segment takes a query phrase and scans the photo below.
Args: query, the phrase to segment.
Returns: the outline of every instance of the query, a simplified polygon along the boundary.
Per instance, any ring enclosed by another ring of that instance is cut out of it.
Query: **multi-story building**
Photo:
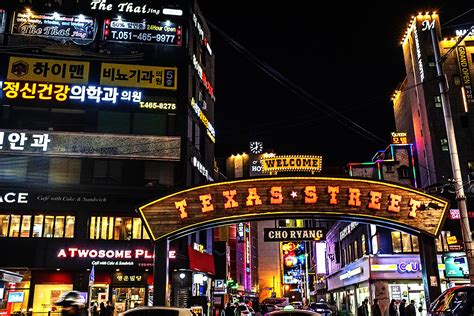
[[[386,311],[391,299],[415,301],[417,307],[425,308],[425,296],[421,272],[420,247],[418,237],[404,232],[388,229],[380,225],[371,225],[355,222],[338,222],[328,231],[327,238],[328,275],[326,278],[327,286],[330,293],[329,301],[333,301],[339,309],[353,314],[357,313],[357,308],[365,298],[378,299],[382,312]],[[406,143],[405,133],[392,133],[392,143],[383,151],[378,151],[370,162],[348,164],[348,173],[350,177],[370,178],[376,180],[398,183],[416,188],[419,181],[417,170],[417,159],[413,144]],[[455,284],[469,283],[466,274],[467,265],[465,255],[462,251],[462,239],[459,223],[451,216],[445,222],[440,236],[436,240],[441,286],[443,290]]]
[[[456,139],[461,171],[468,197],[468,206],[472,207],[472,188],[468,182],[474,180],[474,98],[472,92],[471,76],[474,71],[473,60],[474,49],[473,42],[474,37],[470,34],[455,47],[457,38],[468,31],[461,29],[441,29],[438,14],[432,13],[413,17],[410,21],[402,43],[403,54],[406,72],[406,76],[392,98],[393,102],[396,126],[398,131],[407,133],[408,141],[414,143],[419,161],[419,188],[433,187],[433,193],[441,193],[453,188],[449,179],[453,179],[447,133],[442,105],[431,33],[434,28],[436,34],[435,38],[439,45],[442,61],[442,66],[448,88],[447,96],[449,100]]]
[[[131,2],[102,0],[8,1],[0,3],[0,102],[1,106],[0,157],[0,180],[2,188],[0,203],[0,267],[23,274],[22,283],[8,284],[0,303],[9,312],[31,310],[34,314],[55,310],[54,302],[65,291],[74,289],[85,293],[90,301],[112,301],[118,311],[150,303],[153,291],[153,246],[135,209],[146,202],[181,188],[211,181],[215,178],[214,165],[214,61],[209,28],[195,1],[156,2],[143,0]],[[203,255],[212,256],[212,229],[172,242],[170,247],[175,257],[170,263],[170,270],[186,269],[193,273],[203,273],[200,284],[192,284],[179,292],[185,296],[202,296],[211,281],[202,282],[213,271],[202,270],[187,246],[199,242]],[[8,302],[9,291],[23,292],[22,298]],[[89,278],[93,266],[95,278]],[[155,270],[166,274],[162,267]]]

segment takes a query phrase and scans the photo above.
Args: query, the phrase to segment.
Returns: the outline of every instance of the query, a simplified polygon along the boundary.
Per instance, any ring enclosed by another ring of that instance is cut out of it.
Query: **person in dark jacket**
[[[413,300],[411,300],[409,305],[406,308],[406,316],[416,316],[416,312],[415,301]]]
[[[374,299],[373,304],[371,307],[371,310],[372,316],[382,316],[382,313],[379,305],[378,304],[378,299]]]
[[[231,303],[229,302],[228,302],[225,309],[225,316],[234,316],[234,309]]]
[[[105,306],[104,302],[101,302],[99,306],[100,308],[99,312],[99,316],[107,316],[106,306]]]
[[[406,300],[404,299],[402,299],[401,303],[400,301],[399,310],[399,316],[406,316]]]
[[[398,316],[398,310],[397,308],[395,299],[392,299],[389,305],[389,316]]]
[[[365,299],[362,303],[358,308],[357,312],[357,316],[369,316],[368,311],[368,299]]]

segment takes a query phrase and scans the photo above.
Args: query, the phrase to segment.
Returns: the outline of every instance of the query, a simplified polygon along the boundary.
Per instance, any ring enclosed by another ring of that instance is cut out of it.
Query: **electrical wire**
[[[386,141],[340,113],[324,102],[318,99],[287,78],[274,68],[265,62],[258,58],[239,43],[230,37],[224,32],[210,21],[206,22],[228,43],[237,51],[251,62],[258,68],[278,83],[290,91],[303,101],[315,108],[322,111],[342,125],[370,141],[378,145],[385,145]]]

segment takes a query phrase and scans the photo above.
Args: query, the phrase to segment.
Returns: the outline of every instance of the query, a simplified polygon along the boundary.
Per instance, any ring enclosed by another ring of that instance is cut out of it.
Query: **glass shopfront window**
[[[58,307],[54,305],[54,302],[58,301],[64,293],[73,289],[73,284],[35,284],[33,303],[33,314],[38,313],[46,313],[43,315],[48,315],[49,312],[53,311],[57,311]]]
[[[122,217],[91,217],[89,223],[89,239],[117,240],[146,239],[150,239],[140,218]]]
[[[74,234],[75,216],[54,216],[50,215],[46,216],[40,215],[0,215],[0,237],[14,237],[27,238],[31,237],[36,238],[73,238]]]
[[[419,246],[418,237],[405,233],[397,231],[392,231],[391,234],[392,243],[392,247],[393,253],[406,253],[419,252]]]

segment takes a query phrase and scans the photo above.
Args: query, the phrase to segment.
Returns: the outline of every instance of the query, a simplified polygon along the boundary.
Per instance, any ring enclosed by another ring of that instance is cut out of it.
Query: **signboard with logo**
[[[105,19],[104,26],[103,39],[107,41],[135,43],[152,44],[161,44],[166,45],[181,46],[182,27],[173,22],[168,21],[164,22],[160,21],[154,22],[148,21],[144,19],[138,20],[126,20],[121,17],[120,18],[110,19]]]
[[[472,84],[470,72],[470,68],[468,60],[468,54],[465,45],[460,45],[456,47],[457,52],[458,64],[459,68],[462,86],[463,98],[465,105],[474,103],[474,100]],[[467,107],[466,110],[467,112]]]
[[[141,104],[142,92],[134,89],[125,89],[114,87],[108,87],[89,85],[77,85],[71,86],[67,84],[53,83],[42,83],[18,81],[0,81],[0,98],[11,100],[24,100],[48,101],[52,101],[60,103],[64,103],[67,101],[76,102],[79,104],[83,103],[94,104],[107,104],[112,105],[118,102],[121,103]]]
[[[305,262],[306,258],[305,253],[305,243],[289,242],[282,242],[281,246],[283,265],[283,284],[298,284],[304,274]]]
[[[172,90],[177,90],[177,67],[167,67],[147,66],[123,64],[101,63],[100,85],[117,86],[157,89]]]
[[[89,0],[89,10],[97,12],[109,12],[124,13],[132,15],[153,15],[155,16],[160,14],[161,10],[160,11],[161,6],[153,6],[150,1],[136,0],[132,2],[128,1],[99,0]]]
[[[82,15],[64,15],[57,13],[42,13],[33,11],[29,9],[25,9],[24,11],[18,11],[13,14],[11,33],[14,35],[19,35],[40,37],[44,37],[52,39],[65,40],[94,40],[96,26],[93,18]]]
[[[41,59],[21,57],[10,57],[9,62],[9,66],[7,75],[7,79],[11,81],[28,81],[62,83],[78,84],[79,83],[88,83],[89,77],[89,62],[77,61],[70,61],[54,59]]]
[[[391,135],[391,143],[394,144],[406,144],[408,143],[407,138],[407,133],[405,132],[392,132]]]
[[[185,190],[158,199],[140,207],[139,210],[152,234],[154,240],[168,236],[179,236],[193,231],[203,223],[219,223],[223,221],[229,223],[245,222],[247,218],[284,218],[290,213],[309,218],[315,214],[323,216],[339,216],[344,219],[362,217],[379,221],[388,227],[395,229],[401,225],[420,232],[435,236],[439,233],[448,205],[447,201],[409,187],[365,179],[322,177],[272,177],[265,178],[238,180],[209,184]]]
[[[320,172],[322,167],[322,156],[274,156],[272,157],[266,157],[262,158],[263,172],[274,174],[278,172],[293,172],[297,171],[304,172]]]
[[[111,283],[118,286],[119,285],[127,286],[130,285],[135,285],[146,284],[147,282],[147,277],[146,273],[138,273],[128,272],[118,271],[120,272],[115,272],[112,274],[112,278]]]
[[[325,228],[317,227],[310,228],[264,228],[264,242],[283,241],[302,241],[306,240],[311,241],[319,241],[325,239]]]
[[[444,256],[445,270],[445,275],[447,278],[452,277],[469,277],[469,270],[466,256],[460,253],[460,254],[453,253]]]
[[[44,133],[32,132],[26,132],[14,130],[4,130],[0,132],[0,153],[5,153],[23,155],[33,155],[71,157],[124,158],[138,158],[152,160],[178,161],[180,158],[180,137],[119,135],[103,134],[97,137],[98,134],[88,133],[48,132]]]

